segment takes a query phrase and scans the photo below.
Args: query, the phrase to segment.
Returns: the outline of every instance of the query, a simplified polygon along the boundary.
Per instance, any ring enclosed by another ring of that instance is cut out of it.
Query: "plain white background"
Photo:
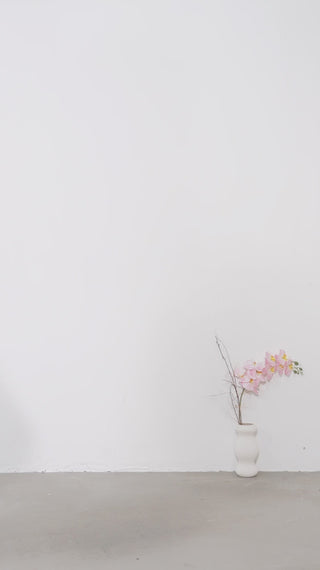
[[[246,417],[259,425],[261,470],[320,470],[319,379],[319,222],[320,76],[319,1],[95,0],[0,1],[1,114],[0,309],[0,471],[65,470],[233,470],[233,421],[226,396],[211,397],[225,390],[224,371],[213,340],[216,332],[226,341],[236,365],[282,347],[305,366],[304,378],[277,379],[263,389],[260,397],[247,399]]]

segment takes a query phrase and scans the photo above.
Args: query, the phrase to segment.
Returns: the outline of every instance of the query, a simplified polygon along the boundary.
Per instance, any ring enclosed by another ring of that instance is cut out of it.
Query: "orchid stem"
[[[242,399],[245,392],[245,390],[243,387],[241,394],[239,402],[239,424],[242,425],[242,412],[241,407],[242,403]]]

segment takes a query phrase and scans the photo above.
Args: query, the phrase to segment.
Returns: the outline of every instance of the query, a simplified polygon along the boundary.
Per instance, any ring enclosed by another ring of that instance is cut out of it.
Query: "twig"
[[[228,350],[222,341],[216,336],[215,338],[218,349],[221,356],[224,362],[231,380],[225,380],[230,383],[230,397],[232,406],[237,420],[239,424],[242,424],[242,414],[241,407],[243,395],[245,391],[243,388],[241,394],[239,397],[238,387],[236,378],[232,363]]]

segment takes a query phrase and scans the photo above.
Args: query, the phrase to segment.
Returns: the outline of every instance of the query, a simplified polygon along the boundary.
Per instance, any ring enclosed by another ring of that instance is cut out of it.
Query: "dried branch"
[[[242,425],[242,409],[241,411],[242,399],[245,391],[243,388],[240,396],[239,394],[237,380],[235,374],[230,356],[228,350],[224,344],[217,335],[215,338],[218,349],[221,356],[225,364],[230,380],[226,380],[230,385],[230,389],[229,391],[231,403],[234,413],[238,423]]]

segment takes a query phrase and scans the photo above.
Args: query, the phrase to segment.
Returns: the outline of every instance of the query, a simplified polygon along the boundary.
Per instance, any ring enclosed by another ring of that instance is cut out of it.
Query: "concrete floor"
[[[255,479],[240,479],[230,473],[178,474],[16,474],[0,475],[0,570],[178,570],[183,569],[214,570],[320,570],[320,474],[261,473]]]

